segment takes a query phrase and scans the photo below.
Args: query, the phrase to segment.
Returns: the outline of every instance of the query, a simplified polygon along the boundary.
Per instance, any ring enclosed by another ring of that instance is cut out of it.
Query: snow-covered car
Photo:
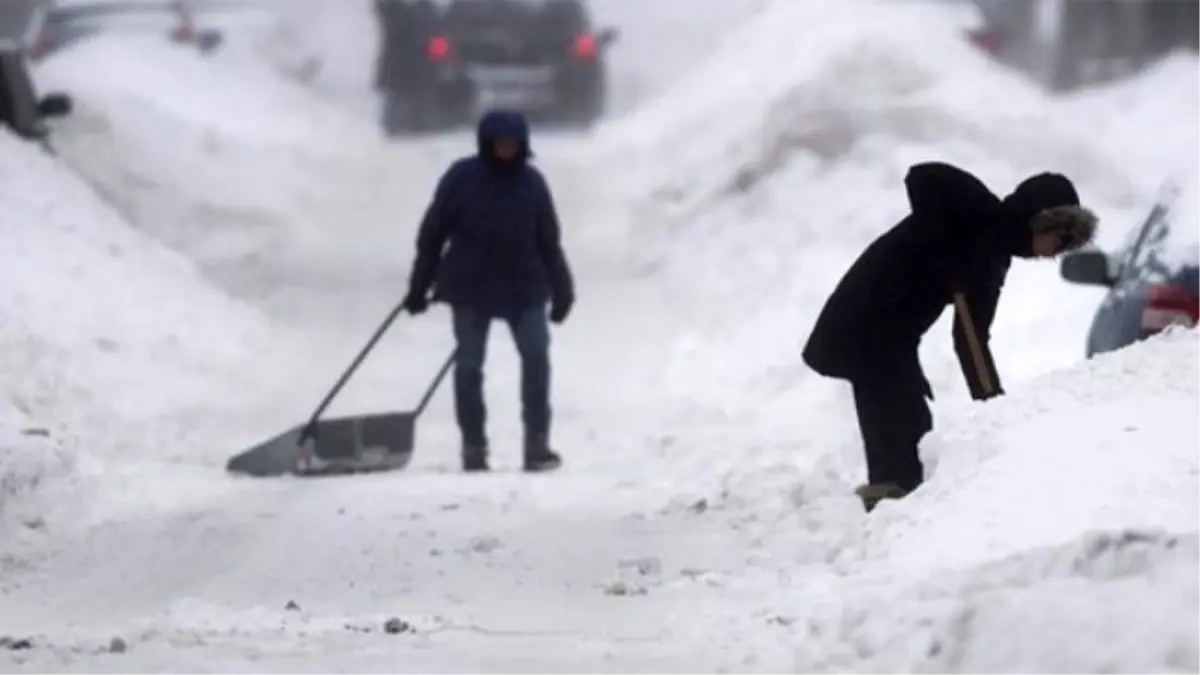
[[[1064,257],[1059,268],[1063,278],[1072,283],[1101,286],[1109,289],[1094,317],[1088,334],[1086,352],[1088,356],[1116,350],[1158,333],[1172,325],[1195,326],[1200,318],[1200,246],[1196,241],[1200,228],[1200,173],[1190,171],[1166,183],[1141,226],[1132,231],[1118,250],[1110,253],[1094,248],[1077,251]]]
[[[386,133],[447,127],[467,122],[486,108],[497,106],[518,109],[537,119],[589,125],[604,113],[608,91],[606,53],[618,34],[614,27],[596,27],[585,0],[452,0],[440,4],[425,0],[377,0],[377,13],[383,29],[375,82],[383,97],[382,123]]]
[[[36,30],[29,40],[28,52],[33,61],[41,60],[78,42],[106,30],[136,30],[161,31],[177,44],[193,46],[203,53],[218,47],[223,40],[222,32],[212,28],[200,28],[197,24],[197,14],[202,10],[217,10],[244,7],[254,7],[256,3],[239,0],[204,0],[198,3],[194,0],[56,0],[40,4],[40,14]]]

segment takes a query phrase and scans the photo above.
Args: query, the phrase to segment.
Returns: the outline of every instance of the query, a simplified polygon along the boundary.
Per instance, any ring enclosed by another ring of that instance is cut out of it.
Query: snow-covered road
[[[0,138],[1,241],[0,366],[7,396],[0,439],[0,639],[29,639],[28,649],[0,649],[0,671],[363,672],[1197,671],[1197,338],[1185,331],[1082,365],[1083,335],[1099,295],[1060,283],[1053,265],[1015,265],[994,335],[1008,396],[985,406],[967,403],[941,326],[922,353],[938,392],[938,430],[922,446],[931,478],[921,492],[866,517],[851,492],[863,470],[846,391],[805,371],[797,354],[817,308],[850,259],[903,210],[900,180],[908,163],[935,157],[969,164],[1000,190],[1032,170],[1067,170],[1105,221],[1104,241],[1118,241],[1141,214],[1153,186],[1147,166],[1195,151],[1196,96],[1149,107],[1160,138],[1108,111],[1134,87],[1056,102],[972,52],[957,37],[958,16],[933,6],[850,0],[762,3],[730,0],[691,21],[697,35],[722,36],[710,59],[684,71],[685,34],[658,48],[676,55],[633,87],[646,104],[584,136],[537,134],[534,149],[555,190],[580,288],[578,313],[555,333],[555,439],[567,466],[552,476],[519,473],[516,355],[497,329],[488,377],[496,471],[480,476],[459,474],[451,403],[443,391],[422,421],[415,463],[401,474],[322,480],[236,480],[219,471],[230,454],[301,421],[404,290],[415,222],[442,167],[473,144],[466,133],[384,145],[358,110],[285,82],[244,43],[209,61],[145,38],[97,39],[40,68],[40,79],[76,93],[78,112],[56,132],[61,164],[6,136]],[[410,407],[451,347],[443,310],[401,320],[331,412]],[[1194,55],[1150,74],[1141,89],[1196,89]],[[308,26],[340,50],[364,7]],[[629,22],[640,5],[613,3],[612,20]],[[1110,131],[1099,141],[1076,128],[1083,117]],[[654,51],[645,26],[631,32],[637,49]],[[673,87],[653,100],[642,89],[670,81]],[[736,30],[718,27],[758,11]]]

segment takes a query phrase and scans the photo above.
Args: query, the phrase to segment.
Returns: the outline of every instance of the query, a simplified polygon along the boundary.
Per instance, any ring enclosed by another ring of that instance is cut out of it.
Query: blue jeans
[[[456,415],[465,447],[487,448],[486,411],[483,387],[487,343],[494,315],[465,306],[453,306],[452,311],[453,329],[457,344],[457,354],[454,374]],[[536,437],[548,437],[551,413],[549,400],[551,367],[549,355],[550,333],[546,308],[539,304],[502,317],[508,324],[521,361],[521,389],[522,417],[527,441]]]

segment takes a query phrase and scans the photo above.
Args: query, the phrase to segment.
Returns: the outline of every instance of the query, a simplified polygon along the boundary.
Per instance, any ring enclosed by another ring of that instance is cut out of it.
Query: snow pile
[[[909,164],[942,159],[970,168],[1001,195],[1032,172],[1060,170],[1074,179],[1083,199],[1102,216],[1103,226],[1125,230],[1140,214],[1146,197],[1135,180],[1057,102],[1018,75],[984,57],[962,39],[956,14],[928,4],[838,0],[831,2],[776,2],[736,32],[707,66],[646,107],[601,130],[592,149],[598,162],[620,162],[634,204],[626,231],[632,253],[648,273],[666,281],[677,298],[676,308],[691,331],[680,338],[670,380],[679,394],[700,390],[741,395],[753,388],[792,410],[797,406],[775,394],[797,388],[800,349],[817,312],[837,280],[866,244],[905,214],[907,207],[902,181]],[[1016,263],[1010,276],[993,335],[1002,374],[1009,380],[1024,379],[1081,358],[1084,332],[1100,293],[1061,282],[1055,265]],[[927,345],[929,373],[937,388],[963,389],[949,346],[950,326],[936,327]],[[721,408],[739,405],[732,395],[712,401]]]
[[[257,51],[284,71],[309,71],[323,89],[344,94],[357,90],[359,98],[367,98],[373,84],[375,60],[378,53],[380,33],[372,3],[367,1],[330,3],[323,0],[277,0],[272,4],[276,20],[270,30],[261,31],[246,36]]]
[[[1196,671],[1198,654],[1197,524],[1200,520],[1200,423],[1197,419],[1199,348],[1196,332],[1179,330],[1037,380],[989,403],[942,406],[939,429],[922,444],[928,482],[901,502],[886,502],[866,518],[848,506],[856,477],[847,476],[832,496],[806,503],[789,516],[809,525],[784,529],[822,533],[830,544],[831,573],[804,578],[793,568],[789,577],[800,580],[786,603],[802,671],[867,670],[986,672],[1025,671],[1137,672]],[[792,549],[797,543],[784,536],[780,545]],[[807,486],[812,493],[829,486]]]
[[[258,315],[210,288],[187,261],[136,232],[86,186],[38,148],[3,132],[0,137],[0,200],[6,207],[0,222],[0,364],[4,437],[0,442],[0,491],[11,498],[73,468],[71,441],[59,439],[63,431],[77,437],[84,450],[100,456],[117,452],[125,439],[141,433],[141,423],[165,411],[213,399],[221,391],[220,374],[257,348],[265,329]],[[18,433],[27,428],[48,430],[53,441]]]
[[[194,127],[190,136],[207,134],[225,140],[248,144],[259,150],[280,146],[293,147],[302,143],[310,152],[329,151],[350,142],[363,141],[362,128],[338,107],[317,99],[302,87],[291,85],[263,63],[248,59],[240,50],[220,50],[207,57],[165,41],[159,36],[99,34],[46,61],[39,69],[38,78],[52,88],[63,88],[79,98],[87,110],[96,107],[95,98],[122,105],[121,113],[136,114],[138,110]],[[137,118],[117,118],[125,126],[136,126]],[[183,138],[176,142],[190,145],[202,139]],[[86,74],[79,64],[89,63],[93,67]]]
[[[708,0],[701,11],[681,11],[676,3],[666,0],[608,0],[591,4],[597,25],[618,27],[619,35],[609,53],[608,64],[611,84],[610,111],[621,115],[669,91],[671,84],[686,74],[704,69],[727,37],[742,23],[769,4],[769,0]]]
[[[92,486],[85,464],[81,464],[78,449],[70,440],[50,436],[50,430],[33,425],[27,416],[9,402],[0,402],[0,556],[9,552],[29,534],[42,530],[49,523],[71,518],[85,501]]]
[[[69,90],[76,98],[77,112],[57,125],[55,141],[64,158],[136,224],[210,267],[251,264],[313,267],[338,251],[344,268],[353,255],[382,248],[371,244],[355,217],[372,213],[408,195],[406,182],[398,181],[386,187],[375,176],[384,158],[375,129],[234,48],[209,59],[152,37],[97,36],[45,63],[38,76],[48,88]],[[407,181],[423,188],[430,179]],[[390,238],[383,248],[397,249]]]
[[[1069,94],[1063,101],[1069,113],[1080,127],[1105,140],[1129,174],[1144,183],[1144,189],[1152,190],[1172,173],[1194,167],[1197,149],[1200,145],[1200,128],[1195,121],[1200,115],[1200,60],[1195,53],[1183,51],[1171,55],[1131,78]]]
[[[1200,213],[1200,165],[1195,158],[1195,149],[1200,143],[1200,134],[1186,113],[1199,102],[1195,90],[1200,81],[1200,56],[1188,51],[1171,55],[1135,78],[1083,91],[1066,99],[1066,107],[1080,123],[1108,140],[1117,155],[1148,191],[1155,190],[1162,184],[1174,185],[1180,192],[1171,209],[1169,252],[1173,256],[1200,243],[1200,224],[1195,220]],[[1196,258],[1186,253],[1187,259]]]

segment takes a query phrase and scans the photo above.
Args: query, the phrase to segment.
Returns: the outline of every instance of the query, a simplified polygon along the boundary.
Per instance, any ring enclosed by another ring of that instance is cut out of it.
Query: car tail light
[[[435,61],[448,59],[450,52],[450,44],[447,38],[440,36],[434,36],[429,42],[427,48],[427,54],[430,59]]]
[[[186,44],[195,41],[196,37],[196,31],[194,26],[189,23],[182,23],[173,29],[170,34],[171,39],[176,42]]]
[[[969,42],[984,51],[990,54],[995,55],[1000,52],[1002,45],[1002,40],[999,34],[993,30],[985,29],[974,29],[966,31],[966,35]]]
[[[185,44],[194,42],[196,38],[196,26],[192,15],[185,4],[179,3],[175,8],[178,22],[176,26],[170,33],[171,39],[176,42]]]
[[[595,36],[590,34],[584,34],[577,37],[572,45],[572,54],[578,58],[592,60],[597,58],[599,50],[598,42]]]
[[[55,46],[53,38],[49,32],[43,28],[36,36],[28,52],[31,60],[36,62],[43,58],[51,52]]]
[[[1200,296],[1178,286],[1166,285],[1155,285],[1148,290],[1142,316],[1142,330],[1158,332],[1172,325],[1195,326],[1200,318]]]

